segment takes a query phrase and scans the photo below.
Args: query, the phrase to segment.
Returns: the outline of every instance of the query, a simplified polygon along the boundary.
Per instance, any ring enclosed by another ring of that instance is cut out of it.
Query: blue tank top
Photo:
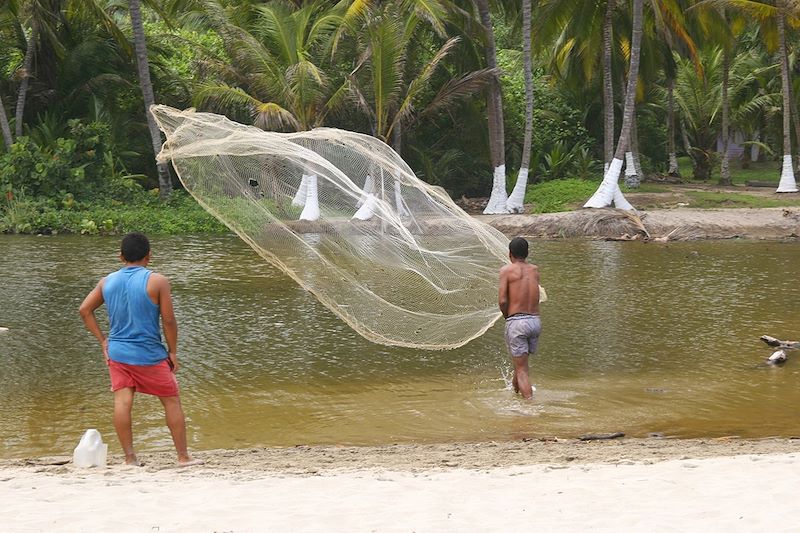
[[[142,266],[127,266],[107,276],[104,282],[102,291],[109,317],[110,329],[108,340],[109,359],[126,364],[148,366],[155,365],[167,358],[167,352],[161,341],[161,334],[159,326],[160,312],[158,305],[153,303],[146,290],[148,280],[152,272]]]

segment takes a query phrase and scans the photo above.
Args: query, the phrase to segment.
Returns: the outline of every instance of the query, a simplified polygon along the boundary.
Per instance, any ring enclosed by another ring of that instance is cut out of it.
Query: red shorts
[[[179,392],[178,383],[166,359],[153,366],[130,365],[109,360],[109,371],[111,379],[111,391],[116,391],[125,388],[132,388],[137,392],[163,397],[177,396]]]

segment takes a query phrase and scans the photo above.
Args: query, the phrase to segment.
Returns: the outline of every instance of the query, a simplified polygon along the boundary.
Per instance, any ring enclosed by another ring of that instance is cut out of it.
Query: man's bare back
[[[518,259],[510,264],[503,266],[500,271],[500,287],[499,302],[501,311],[506,318],[512,315],[520,313],[535,315],[539,315],[539,272],[537,266]]]

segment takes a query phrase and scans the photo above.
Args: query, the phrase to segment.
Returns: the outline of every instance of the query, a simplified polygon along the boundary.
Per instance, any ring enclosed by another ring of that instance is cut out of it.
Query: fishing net
[[[508,239],[501,233],[461,211],[443,189],[423,183],[392,149],[372,136],[328,128],[289,134],[270,132],[239,124],[215,114],[178,110],[161,105],[150,108],[167,138],[158,160],[171,160],[184,186],[206,210],[223,222],[269,262],[284,271],[362,336],[377,343],[432,349],[456,348],[484,333],[500,316],[497,307],[498,269],[507,262]]]

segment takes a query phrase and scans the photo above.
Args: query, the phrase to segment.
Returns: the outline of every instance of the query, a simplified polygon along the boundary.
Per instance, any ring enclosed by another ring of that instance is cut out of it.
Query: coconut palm
[[[643,14],[643,0],[633,0],[632,34],[630,52],[630,66],[628,70],[628,81],[626,89],[622,127],[612,162],[605,174],[603,181],[596,192],[586,203],[583,207],[605,207],[613,205],[618,208],[630,210],[634,207],[625,199],[619,187],[618,181],[624,155],[628,148],[630,141],[634,110],[636,88],[638,81],[638,76],[642,38]]]
[[[524,198],[528,180],[533,124],[533,87],[531,45],[531,0],[522,0],[523,52],[525,95],[525,125],[521,163],[520,168],[514,188],[507,202],[507,211],[521,213],[523,209]]]
[[[701,52],[702,73],[698,75],[694,64],[688,59],[676,57],[677,71],[675,98],[691,148],[690,155],[693,163],[695,179],[708,180],[711,174],[719,128],[720,111],[722,107],[722,94],[723,50],[719,47],[709,48]]]
[[[794,174],[791,141],[791,74],[789,69],[785,26],[787,18],[795,25],[800,24],[798,17],[798,4],[793,0],[774,0],[769,2],[750,0],[703,0],[697,5],[708,5],[720,8],[728,7],[758,21],[761,28],[764,41],[769,51],[777,54],[781,72],[781,83],[783,99],[783,161],[780,181],[776,192],[797,192],[798,190]]]
[[[419,18],[413,12],[401,17],[402,3],[388,3],[373,11],[365,18],[365,25],[359,36],[360,61],[348,78],[349,88],[357,105],[370,119],[374,135],[392,145],[397,152],[401,151],[400,139],[398,133],[404,124],[411,124],[414,120],[431,115],[482,89],[496,79],[497,69],[482,69],[461,74],[434,77],[438,67],[455,51],[460,42],[458,37],[449,38],[434,52],[428,56],[418,57],[414,64],[409,64],[408,58],[415,41],[420,39]],[[437,92],[430,96],[431,83]]]
[[[704,5],[698,4],[696,11],[698,21],[705,35],[722,47],[721,113],[721,127],[722,149],[719,185],[732,185],[730,173],[730,155],[729,151],[730,133],[730,104],[729,91],[731,58],[735,51],[737,36],[744,27],[744,20],[735,12],[731,12],[723,7],[712,9],[704,9]]]
[[[506,203],[507,203],[504,130],[502,104],[502,93],[499,80],[496,75],[487,88],[487,109],[491,164],[494,172],[492,191],[488,204],[484,210],[484,214],[498,214],[507,212]],[[479,16],[484,32],[484,47],[487,68],[495,72],[497,68],[495,37],[491,20],[488,0],[476,0]]]
[[[314,2],[297,7],[275,2],[254,7],[251,19],[244,22],[243,27],[234,24],[237,13],[227,13],[218,2],[209,2],[206,7],[209,23],[223,39],[226,51],[232,61],[222,59],[209,61],[208,66],[218,75],[218,81],[210,81],[200,86],[195,95],[195,103],[199,106],[209,106],[234,113],[244,109],[248,111],[254,124],[264,129],[281,131],[306,130],[322,125],[327,115],[341,103],[348,92],[342,84],[345,79],[333,80],[326,70],[335,36],[344,23],[345,6],[339,5],[329,8],[322,2]]]
[[[129,0],[129,8],[131,25],[134,41],[134,45],[138,76],[140,86],[144,102],[145,112],[153,150],[155,155],[161,151],[162,144],[160,131],[150,111],[150,107],[155,103],[154,91],[151,79],[146,40],[143,26],[140,0]],[[160,197],[164,199],[168,197],[172,189],[170,174],[166,163],[158,162],[157,165]]]

